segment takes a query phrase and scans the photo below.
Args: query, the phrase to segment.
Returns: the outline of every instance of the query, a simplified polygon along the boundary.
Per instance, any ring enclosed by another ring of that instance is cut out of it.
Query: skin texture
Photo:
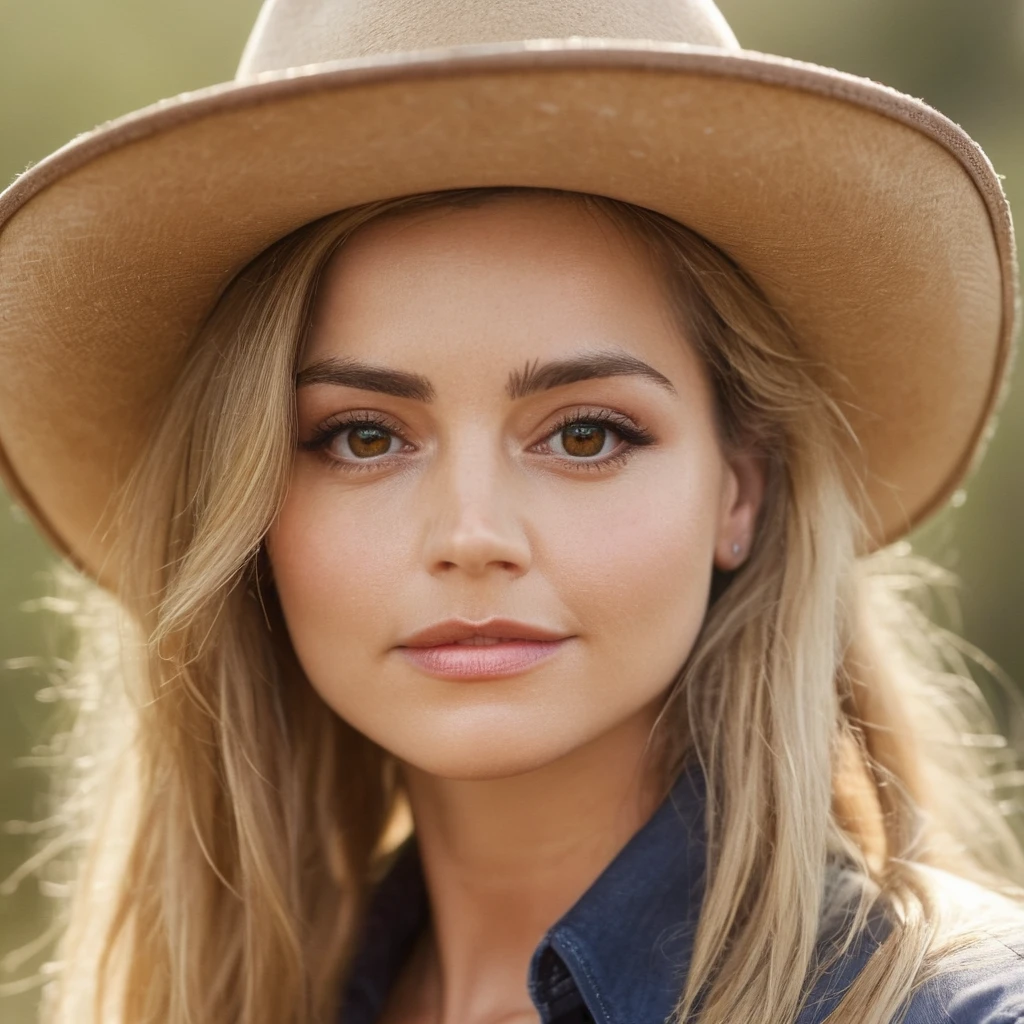
[[[545,930],[578,898],[655,808],[643,746],[673,678],[690,651],[706,611],[712,567],[736,568],[748,550],[764,483],[753,455],[724,455],[715,429],[712,392],[700,361],[671,317],[657,278],[635,241],[598,215],[552,197],[511,197],[470,209],[409,213],[362,228],[325,268],[302,366],[331,357],[351,357],[429,377],[436,395],[430,404],[325,382],[297,389],[299,446],[329,418],[356,411],[381,413],[397,429],[370,451],[342,432],[322,451],[297,450],[288,497],[266,543],[292,642],[312,685],[337,713],[396,757],[407,780],[435,922],[413,955],[387,1009],[386,1021],[490,1024],[537,1020],[524,985],[529,957]],[[478,621],[497,615],[544,625],[572,637],[553,658],[504,680],[451,681],[426,675],[394,650],[412,632],[455,615]],[[676,393],[639,376],[579,381],[513,400],[504,392],[507,376],[532,364],[597,349],[626,351],[661,371]],[[612,425],[587,449],[557,425],[563,414],[622,414],[655,437],[618,465],[587,467],[629,447]]]

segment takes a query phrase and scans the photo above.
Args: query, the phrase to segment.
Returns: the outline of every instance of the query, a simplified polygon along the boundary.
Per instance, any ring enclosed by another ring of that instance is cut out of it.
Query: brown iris
[[[595,424],[580,423],[571,425],[563,429],[563,447],[568,454],[583,457],[588,457],[599,454],[604,443],[605,428]]]
[[[371,457],[386,454],[390,446],[390,435],[379,427],[367,426],[350,429],[348,437],[348,445],[353,454],[362,457]]]

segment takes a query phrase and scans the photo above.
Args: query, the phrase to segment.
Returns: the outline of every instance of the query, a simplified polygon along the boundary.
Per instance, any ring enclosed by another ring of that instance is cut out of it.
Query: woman
[[[1013,324],[1012,234],[997,180],[969,139],[920,103],[844,75],[741,52],[711,4],[505,10],[318,5],[280,2],[261,13],[237,84],[176,101],[99,130],[30,171],[4,197],[0,251],[5,306],[2,423],[8,483],[58,547],[109,591],[85,593],[82,742],[96,757],[67,807],[94,828],[45,1015],[51,1021],[664,1022],[1006,1021],[1024,1013],[1024,859],[962,736],[986,731],[969,685],[886,583],[887,546],[948,497],[975,453],[1005,370]]]

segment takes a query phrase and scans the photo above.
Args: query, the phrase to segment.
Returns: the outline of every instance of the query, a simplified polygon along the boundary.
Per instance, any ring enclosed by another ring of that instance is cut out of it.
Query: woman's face
[[[291,641],[313,687],[341,717],[405,763],[447,778],[496,778],[542,767],[633,723],[651,723],[693,644],[706,610],[713,564],[732,569],[744,559],[761,493],[761,474],[753,457],[725,458],[716,434],[711,391],[701,364],[673,321],[653,270],[611,223],[558,198],[511,197],[472,208],[406,214],[362,228],[331,260],[322,280],[297,388],[299,447],[285,504],[266,542]],[[411,634],[452,618],[478,623],[496,616],[542,627],[560,643],[439,647],[438,662],[403,648]],[[603,368],[575,362],[600,355],[614,357]]]

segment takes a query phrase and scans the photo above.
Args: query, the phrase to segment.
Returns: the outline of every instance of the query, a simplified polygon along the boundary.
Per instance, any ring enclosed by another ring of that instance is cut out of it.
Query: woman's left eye
[[[655,439],[651,433],[625,416],[605,410],[596,412],[579,411],[563,418],[542,442],[570,464],[582,469],[602,469],[623,463],[639,448],[654,443]],[[318,452],[335,468],[358,471],[376,468],[399,453],[403,437],[396,425],[374,413],[342,418],[331,418],[319,427],[313,437],[298,446],[304,450]],[[626,443],[616,447],[615,437]],[[399,441],[399,448],[392,448],[392,441]]]
[[[609,454],[616,449],[615,439],[618,433],[603,423],[588,421],[575,421],[552,434],[547,440],[557,453],[566,455],[573,459],[582,458],[590,459]]]
[[[574,413],[563,419],[545,441],[557,454],[565,456],[577,469],[604,469],[623,463],[640,448],[654,443],[655,438],[649,431],[620,414],[603,411],[594,413]],[[615,446],[616,436],[626,443]]]

